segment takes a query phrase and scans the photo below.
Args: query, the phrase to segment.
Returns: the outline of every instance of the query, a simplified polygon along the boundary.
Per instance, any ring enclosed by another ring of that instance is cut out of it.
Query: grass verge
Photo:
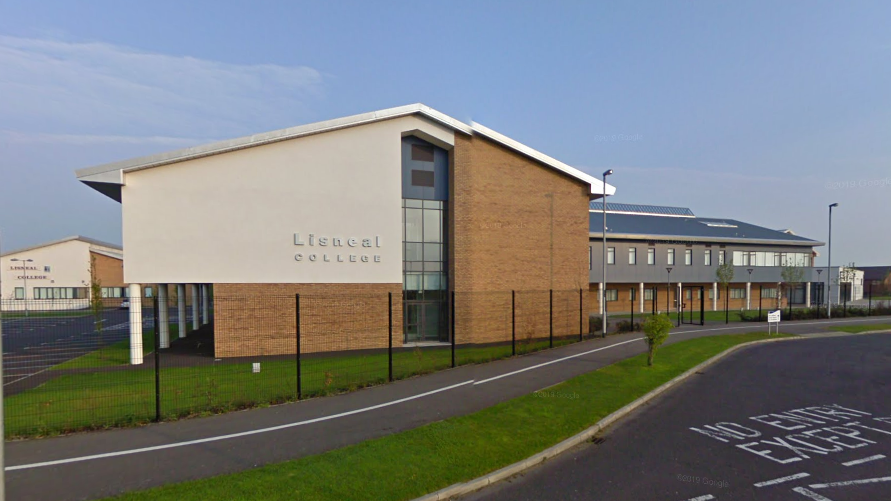
[[[5,397],[5,430],[7,438],[30,438],[82,431],[145,424],[155,419],[155,370],[129,367],[129,341],[125,340],[56,366],[53,370],[93,368],[100,369],[122,365],[121,369],[61,374],[32,389]],[[189,367],[169,367],[162,352],[160,368],[161,419],[169,420],[220,413],[293,401],[297,399],[295,359],[290,356],[261,361],[261,372],[253,373],[252,362],[215,362],[212,358]],[[388,356],[384,353],[307,357],[301,363],[302,389],[303,397],[330,395],[388,382]],[[445,346],[394,352],[393,360],[393,379],[402,379],[451,367],[451,347]],[[511,345],[461,347],[456,350],[456,365],[483,363],[511,356]],[[549,348],[549,340],[534,339],[517,343],[517,354],[523,354]],[[148,329],[143,336],[145,354],[153,352],[154,339],[152,331]],[[555,347],[573,342],[578,339],[554,339]],[[175,326],[171,326],[171,336],[175,335]]]
[[[825,330],[851,333],[860,333],[870,331],[887,330],[891,330],[891,324],[863,324],[859,325],[843,326],[830,327]]]
[[[112,498],[129,501],[248,500],[409,500],[459,482],[467,481],[531,456],[589,427],[604,417],[685,371],[735,345],[769,337],[764,332],[699,338],[670,345],[658,351],[654,367],[646,367],[646,355],[639,355],[567,381],[549,389],[548,393],[523,396],[466,416],[448,419],[394,435],[364,442],[325,453],[233,474],[170,485]],[[572,395],[572,398],[547,397],[546,395]]]

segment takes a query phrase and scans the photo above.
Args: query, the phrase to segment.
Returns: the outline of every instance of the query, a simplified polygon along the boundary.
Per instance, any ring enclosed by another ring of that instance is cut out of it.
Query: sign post
[[[781,310],[774,311],[768,311],[768,334],[771,335],[771,326],[775,324],[776,329],[776,333],[779,334],[779,327],[781,319]]]

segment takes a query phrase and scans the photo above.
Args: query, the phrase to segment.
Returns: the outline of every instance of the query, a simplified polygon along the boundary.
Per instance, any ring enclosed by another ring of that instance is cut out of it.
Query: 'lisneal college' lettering
[[[325,247],[346,247],[359,249],[372,249],[381,247],[381,239],[379,235],[369,238],[319,236],[312,233],[308,234],[307,240],[304,240],[300,233],[294,233],[294,246]],[[301,253],[295,254],[295,260],[299,262],[306,260],[313,262],[373,262],[377,263],[381,262],[381,256],[377,254],[360,254],[351,252],[345,253],[310,252],[305,254]],[[374,252],[368,250],[364,252]]]

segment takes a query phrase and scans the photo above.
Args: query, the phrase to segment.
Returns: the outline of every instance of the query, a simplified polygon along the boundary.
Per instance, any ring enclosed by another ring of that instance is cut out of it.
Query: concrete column
[[[160,348],[169,348],[170,341],[169,330],[168,289],[168,284],[158,284],[158,292],[157,296],[159,316],[158,322],[159,342]]]
[[[717,282],[713,282],[713,288],[712,311],[717,311],[718,293],[718,284]]]
[[[192,320],[193,330],[197,330],[200,328],[199,307],[200,294],[200,290],[197,284],[191,284],[192,294]]]
[[[806,288],[806,307],[809,308],[811,307],[811,284],[812,283],[808,282],[805,284]]]
[[[679,312],[681,311],[681,307],[685,299],[683,293],[682,283],[678,281],[676,290],[677,294],[677,303],[675,306],[676,311]]]
[[[143,363],[143,341],[142,336],[143,332],[142,301],[142,287],[138,284],[129,284],[129,300],[130,304],[129,309],[130,333],[130,363],[133,365],[138,365]]]
[[[201,321],[202,325],[207,325],[209,322],[209,309],[208,292],[208,288],[207,284],[201,284],[201,297],[202,317]]]
[[[747,282],[746,287],[746,310],[750,310],[751,308],[751,282]]]
[[[186,311],[186,288],[184,284],[177,284],[178,316],[178,338],[184,338],[187,334]]]
[[[602,316],[604,312],[604,305],[605,301],[604,294],[604,285],[601,281],[598,285],[598,296],[599,312]]]
[[[644,283],[640,283],[639,286],[639,300],[640,312],[644,314],[644,307],[645,309],[644,302],[645,304],[644,297],[645,297],[644,290]]]

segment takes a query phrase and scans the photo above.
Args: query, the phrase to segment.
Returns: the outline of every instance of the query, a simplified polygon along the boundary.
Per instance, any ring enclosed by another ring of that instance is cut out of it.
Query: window
[[[609,302],[613,302],[618,300],[618,290],[616,289],[608,289],[605,291],[606,301]]]
[[[145,287],[144,290],[144,296],[147,298],[152,298],[153,296],[153,291],[152,287]]]
[[[412,169],[411,173],[411,182],[412,186],[429,187],[434,187],[434,171],[425,171]]]
[[[14,291],[15,296],[14,296],[16,300],[21,300],[25,299],[24,297],[24,293],[25,289],[22,287],[15,287],[15,293]]]
[[[647,255],[647,264],[650,265],[655,265],[655,248],[648,248]]]
[[[746,297],[746,289],[742,288],[732,288],[730,291],[730,298],[733,299],[742,299]]]
[[[686,289],[685,292],[685,299],[688,300],[692,300],[692,289]]]
[[[653,289],[648,288],[644,290],[644,300],[647,300],[651,301],[653,298]]]
[[[86,298],[88,297],[87,288],[55,287],[35,287],[33,290],[33,298],[41,300],[66,299],[75,299]]]
[[[668,249],[667,258],[667,264],[670,265],[674,265],[675,263],[675,250],[673,249]]]
[[[129,292],[127,288],[123,287],[101,287],[101,296],[104,298],[117,298],[128,297]]]
[[[764,298],[776,298],[777,296],[777,289],[775,288],[765,288],[761,289],[761,297]]]
[[[430,162],[434,162],[434,149],[432,145],[412,144],[411,147],[411,159],[414,161]]]
[[[615,247],[608,247],[607,250],[607,264],[614,265],[615,263]]]
[[[712,250],[709,249],[705,250],[704,259],[704,265],[707,266],[711,266],[711,251]]]
[[[725,250],[719,250],[718,257],[718,264],[721,265],[725,264],[725,260],[726,252]]]
[[[632,265],[636,265],[636,248],[629,248],[628,264]]]
[[[635,299],[636,293],[636,289],[634,288],[632,288],[630,289],[629,290],[630,293],[629,298],[632,301],[636,300]]]
[[[709,289],[709,299],[714,299],[714,289]],[[718,291],[718,295],[717,299],[720,299],[721,297],[721,292],[719,287]]]
[[[44,266],[44,272],[48,273],[51,272],[51,266]]]
[[[685,265],[689,266],[692,265],[692,249],[686,249],[685,252]]]
[[[749,255],[747,252],[739,251],[733,251],[732,258],[732,263],[736,266],[749,266]]]

